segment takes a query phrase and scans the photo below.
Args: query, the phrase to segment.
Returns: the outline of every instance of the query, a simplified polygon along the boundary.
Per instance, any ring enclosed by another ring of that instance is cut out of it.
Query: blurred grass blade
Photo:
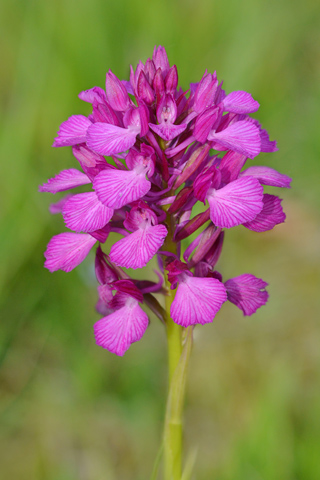
[[[195,463],[196,461],[197,453],[197,449],[194,449],[188,457],[186,463],[181,479],[182,480],[191,480],[191,476],[193,472]]]
[[[153,468],[151,478],[150,476],[150,480],[157,480],[158,475],[159,471],[160,463],[163,453],[164,447],[164,442],[162,441],[156,457]]]

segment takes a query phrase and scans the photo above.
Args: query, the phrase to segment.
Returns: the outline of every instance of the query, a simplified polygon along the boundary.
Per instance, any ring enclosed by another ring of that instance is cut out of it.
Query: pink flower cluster
[[[140,61],[135,71],[131,66],[130,81],[120,81],[110,70],[106,76],[106,89],[95,87],[80,93],[79,98],[93,106],[89,116],[73,115],[61,125],[53,147],[72,146],[73,154],[82,170],[72,168],[61,172],[40,187],[40,191],[55,193],[90,184],[92,189],[85,193],[68,194],[50,207],[52,213],[62,213],[67,228],[74,232],[62,233],[52,238],[45,253],[45,267],[52,272],[60,269],[68,272],[81,263],[94,245],[98,243],[95,264],[99,297],[97,309],[104,316],[94,326],[96,343],[118,355],[123,355],[130,345],[142,337],[148,325],[148,317],[139,305],[145,301],[160,318],[162,310],[152,293],[165,292],[163,285],[163,274],[166,270],[172,289],[177,289],[170,313],[173,321],[184,327],[211,322],[225,301],[229,300],[242,310],[245,315],[250,315],[267,302],[266,282],[250,274],[244,274],[223,282],[221,274],[214,269],[222,249],[225,229],[240,225],[257,232],[269,230],[286,219],[278,196],[263,193],[263,185],[289,188],[291,179],[269,167],[253,166],[243,169],[247,160],[255,158],[260,152],[272,152],[278,149],[258,121],[247,115],[258,110],[259,105],[248,92],[236,91],[227,95],[215,75],[205,72],[199,83],[191,83],[187,92],[178,87],[177,66],[170,67],[165,49],[159,45],[145,64]],[[145,266],[156,254],[159,262],[159,282],[139,281],[132,278],[119,267],[138,269]],[[124,237],[112,245],[107,255],[101,248],[112,231]],[[181,261],[181,241],[198,231],[197,235],[185,250]],[[193,216],[192,212],[198,201],[204,204],[204,211]]]

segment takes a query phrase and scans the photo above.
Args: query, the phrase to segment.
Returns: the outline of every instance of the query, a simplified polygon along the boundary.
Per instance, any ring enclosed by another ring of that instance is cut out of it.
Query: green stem
[[[182,470],[182,418],[185,392],[188,363],[190,355],[192,343],[192,326],[184,330],[185,336],[185,340],[183,348],[172,375],[170,383],[166,409],[164,436],[164,476],[165,480],[181,480]],[[176,327],[170,332],[174,332],[172,336],[168,331],[168,343],[172,348],[169,347],[169,366],[173,367],[174,361],[177,357],[177,353],[173,347],[176,343]],[[181,352],[181,340],[179,346]],[[171,352],[173,357],[170,357]],[[181,335],[178,336],[181,339]]]
[[[181,328],[172,321],[169,316],[167,329],[168,349],[169,383],[169,391],[166,408],[164,435],[164,476],[165,480],[181,480],[182,464],[182,418],[180,417],[173,418],[174,404],[177,400],[171,394],[170,396],[171,390],[174,386],[173,382],[175,378],[174,376],[179,360],[181,353],[181,336],[180,332]]]
[[[182,340],[181,342],[182,327],[173,322],[173,321],[170,317],[170,307],[174,299],[175,291],[170,290],[169,294],[166,298],[166,302],[167,322],[166,321],[167,329],[168,353],[169,384],[169,389],[175,371],[179,361],[181,355],[182,349]]]
[[[175,291],[170,289],[170,284],[166,275],[165,281],[168,294],[165,300],[168,349],[169,389],[166,410],[164,432],[164,480],[181,480],[182,470],[182,418],[185,390],[187,367],[191,349],[192,337],[192,328],[186,329],[174,323],[170,316],[170,308],[175,296]],[[169,232],[166,240],[165,249],[176,254],[176,243],[172,241],[172,231],[169,218],[168,220]],[[183,346],[183,336],[185,336],[185,341]]]

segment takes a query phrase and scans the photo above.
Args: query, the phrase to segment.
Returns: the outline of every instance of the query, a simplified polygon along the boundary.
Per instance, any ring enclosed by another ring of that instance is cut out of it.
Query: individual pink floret
[[[133,342],[139,341],[142,337],[146,330],[148,325],[148,318],[146,314],[135,299],[128,297],[124,306],[118,310],[103,318],[94,324],[94,332],[97,345],[101,346],[111,352],[119,356],[123,356]]]
[[[227,299],[225,287],[219,280],[212,278],[199,278],[191,276],[185,274],[180,280],[178,286],[175,298],[172,304],[170,312],[174,322],[185,327],[196,324],[203,324],[212,322],[216,314],[220,309],[222,305]]]
[[[133,149],[127,154],[126,161],[130,170],[122,170],[112,169],[104,170],[95,177],[93,185],[99,199],[103,204],[110,208],[120,208],[143,197],[151,189],[151,183],[145,178],[148,174],[152,175],[154,170],[153,149],[149,146],[147,153],[143,149],[141,153]]]
[[[150,208],[140,202],[137,206],[132,208],[123,225],[130,230],[136,231],[117,242],[111,247],[110,254],[110,260],[116,264],[122,267],[135,269],[144,267],[154,256],[163,244],[168,231],[164,225],[157,225],[157,218]]]
[[[174,300],[171,306],[170,313],[174,322],[185,327],[197,324],[203,324],[212,322],[216,314],[220,309],[222,305],[227,299],[226,290],[224,284],[215,278],[202,278],[194,277],[192,273],[186,268],[186,265],[176,260],[166,267],[169,272],[169,280],[172,284],[173,288],[178,281],[178,285]]]
[[[94,331],[96,343],[100,346],[119,356],[123,356],[133,342],[140,340],[148,327],[148,318],[146,314],[139,305],[139,301],[142,301],[143,299],[141,294],[131,281],[125,281],[115,282],[116,289],[118,284],[127,282],[127,284],[131,283],[131,285],[119,286],[118,291],[114,299],[115,311],[96,322],[94,326]]]
[[[177,109],[176,104],[172,95],[164,95],[161,101],[158,106],[157,111],[157,116],[158,124],[149,123],[150,128],[155,132],[163,139],[167,141],[171,140],[176,137],[183,132],[186,128],[188,124],[184,123],[179,125],[174,125],[177,115]]]
[[[143,105],[137,108],[131,106],[123,116],[124,128],[116,125],[99,122],[93,124],[88,128],[86,140],[87,146],[94,151],[103,155],[109,155],[124,152],[133,146],[135,143],[137,135],[145,135],[148,128],[147,123],[148,112]]]

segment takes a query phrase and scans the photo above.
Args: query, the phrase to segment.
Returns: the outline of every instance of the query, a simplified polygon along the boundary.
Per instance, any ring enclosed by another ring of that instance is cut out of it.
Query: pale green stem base
[[[166,409],[164,436],[164,480],[181,480],[182,472],[182,417],[188,364],[192,343],[192,327],[186,329],[174,323],[170,316],[170,307],[174,297],[174,291],[170,290],[169,294],[166,298],[167,324],[168,353],[169,375],[169,391]]]

